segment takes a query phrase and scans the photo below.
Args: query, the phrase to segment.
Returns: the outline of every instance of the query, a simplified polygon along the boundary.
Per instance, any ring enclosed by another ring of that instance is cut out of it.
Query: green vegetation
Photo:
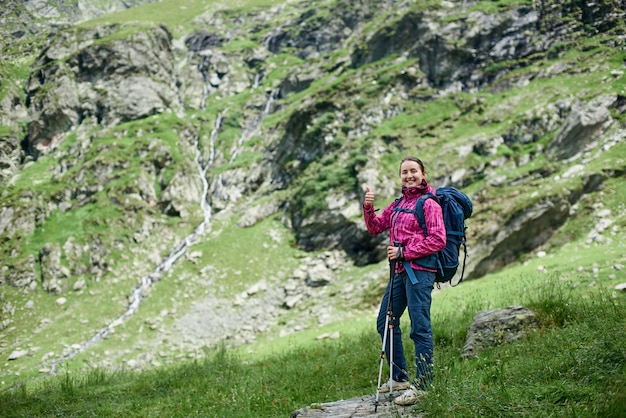
[[[153,24],[164,24],[177,36],[186,34],[197,18],[207,12],[216,12],[222,10],[228,10],[232,12],[239,10],[246,10],[283,3],[277,0],[237,0],[226,3],[218,0],[186,0],[183,5],[177,0],[164,0],[156,3],[148,3],[134,7],[130,9],[105,15],[80,24],[79,27],[92,27],[104,24],[123,24],[139,22]]]
[[[348,192],[355,192],[357,185],[356,176],[360,168],[364,166],[368,159],[362,154],[356,151],[352,151],[345,160],[338,162],[334,156],[329,156],[321,158],[317,161],[312,162],[305,170],[306,173],[315,173],[303,182],[297,185],[293,200],[292,213],[300,217],[305,218],[317,212],[319,213],[327,210],[328,204],[326,200],[329,193],[338,191],[343,193]]]
[[[624,296],[610,292],[615,251],[603,244],[593,248],[597,276],[592,273],[590,264],[569,263],[573,269],[557,271],[563,264],[545,263],[553,273],[537,273],[537,265],[545,260],[536,258],[525,264],[434,294],[433,323],[436,351],[436,378],[432,389],[415,410],[434,416],[474,417],[479,416],[539,416],[620,417],[626,405],[626,313]],[[344,322],[333,326],[343,334],[339,340],[321,340],[287,337],[291,345],[286,349],[250,354],[249,347],[234,351],[221,348],[206,349],[204,358],[139,373],[127,371],[107,372],[101,369],[80,373],[61,370],[59,376],[29,383],[0,394],[6,416],[116,416],[120,414],[136,417],[159,416],[204,416],[271,417],[284,416],[301,407],[374,393],[377,379],[379,340],[373,329],[374,314],[369,321],[356,321],[347,329]],[[478,358],[462,360],[459,355],[463,347],[465,332],[477,310],[521,304],[534,309],[541,325],[523,340],[498,346],[481,353]],[[549,257],[555,261],[571,252],[571,246]],[[407,336],[406,347],[413,347]]]
[[[384,277],[347,301],[341,291],[385,270],[385,265],[348,266],[325,293],[337,310],[351,311],[347,318],[320,326],[314,318],[292,335],[279,337],[292,320],[318,308],[313,297],[281,316],[271,330],[258,334],[256,342],[234,348],[207,346],[193,354],[201,358],[191,361],[169,333],[175,321],[190,311],[191,301],[216,300],[226,305],[261,280],[278,287],[311,254],[300,251],[289,222],[325,222],[330,200],[338,196],[358,202],[365,174],[375,176],[391,193],[401,155],[414,154],[424,158],[430,179],[441,179],[463,169],[464,190],[477,199],[476,211],[470,222],[470,250],[482,236],[538,201],[577,196],[568,220],[541,249],[548,255],[517,254],[513,264],[487,277],[436,293],[433,309],[438,380],[417,410],[432,416],[457,417],[494,416],[623,416],[626,402],[626,349],[624,295],[612,290],[623,275],[626,216],[624,178],[626,143],[618,140],[607,153],[589,152],[584,173],[566,175],[578,162],[551,161],[542,153],[557,133],[555,103],[576,104],[607,93],[624,97],[626,52],[616,47],[622,36],[609,33],[556,43],[547,51],[517,60],[484,63],[487,76],[497,81],[477,91],[439,91],[430,86],[417,58],[401,53],[352,69],[349,54],[367,46],[351,44],[306,62],[287,48],[264,59],[261,86],[249,88],[258,68],[240,65],[261,47],[261,39],[284,22],[304,17],[302,26],[287,29],[304,32],[335,12],[330,1],[306,17],[297,8],[267,24],[255,19],[256,7],[283,3],[273,0],[222,2],[211,0],[165,0],[82,23],[76,32],[107,23],[121,26],[98,42],[126,39],[154,24],[165,23],[177,41],[195,29],[229,29],[228,42],[215,51],[236,63],[227,69],[230,85],[209,98],[204,109],[187,109],[187,115],[166,113],[86,133],[69,132],[63,143],[34,162],[29,162],[0,189],[3,207],[15,209],[21,229],[0,238],[0,254],[7,272],[33,272],[36,287],[41,281],[40,251],[47,245],[84,248],[74,261],[62,250],[60,265],[70,270],[61,296],[0,284],[0,325],[11,316],[0,342],[4,358],[15,348],[27,349],[29,354],[7,365],[0,379],[0,416],[284,416],[301,407],[375,392],[380,345],[373,329],[376,307],[386,281]],[[236,203],[214,193],[213,217],[206,231],[171,269],[158,276],[154,269],[203,219],[198,202],[185,202],[189,215],[165,214],[159,199],[171,184],[200,182],[193,143],[198,140],[201,161],[206,165],[211,147],[215,158],[206,175],[209,182],[243,173],[277,151],[276,143],[294,134],[283,129],[288,122],[301,125],[297,140],[314,157],[305,164],[295,158],[282,162],[288,181],[267,167],[251,172],[261,191],[242,183],[243,195]],[[477,311],[516,304],[528,306],[538,314],[542,326],[522,341],[494,348],[469,361],[459,359],[466,331]],[[2,54],[16,59],[0,63],[1,99],[10,94],[23,101],[34,55],[43,48],[45,36],[2,46]],[[140,310],[99,343],[61,364],[58,377],[44,376],[43,365],[85,341],[125,313],[132,289],[145,277],[157,279]],[[262,120],[254,133],[247,130],[268,97],[291,74],[311,85],[276,101],[276,111]],[[401,18],[396,9],[377,14],[360,29],[366,37]],[[176,75],[182,92],[197,89],[199,81],[185,81],[186,71],[195,74],[193,57],[178,58]],[[149,371],[135,372],[129,364],[148,346],[162,346]],[[236,226],[262,203],[276,204],[278,211],[249,227]],[[478,1],[471,10],[498,13],[531,1]],[[101,276],[86,270],[99,249],[106,252]],[[414,2],[412,14],[442,6],[439,1]],[[611,213],[601,237],[590,235],[599,225],[599,211]],[[0,125],[0,136],[24,136],[24,121],[20,131]],[[215,144],[208,141],[220,113],[224,118]],[[582,191],[593,177],[605,178],[600,188]],[[224,27],[204,20],[206,12],[216,12]],[[322,333],[341,332],[340,340],[316,339]],[[624,123],[625,113],[615,107],[611,116]],[[82,290],[71,290],[80,278],[87,283]],[[467,18],[459,13],[437,23]],[[47,84],[37,94],[49,93]]]

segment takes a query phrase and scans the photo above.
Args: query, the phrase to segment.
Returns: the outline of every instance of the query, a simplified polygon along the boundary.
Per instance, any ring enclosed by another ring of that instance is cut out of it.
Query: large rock
[[[378,399],[378,404],[376,404],[376,394],[336,401],[311,405],[294,411],[290,414],[290,418],[313,418],[317,417],[348,418],[365,417],[386,418],[409,417],[420,418],[423,414],[416,413],[412,407],[406,407],[398,406],[392,402],[393,397],[388,394],[379,394]]]
[[[444,87],[460,83],[466,84],[476,87],[476,82],[483,79],[484,62],[488,59],[499,61],[530,54],[542,45],[537,42],[531,42],[526,33],[531,29],[534,33],[539,17],[531,7],[523,7],[504,11],[495,15],[485,15],[480,12],[471,13],[468,19],[455,21],[441,20],[441,15],[448,13],[450,9],[464,7],[457,2],[442,2],[442,8],[402,14],[397,20],[390,20],[382,27],[357,46],[351,56],[351,66],[357,68],[396,53],[402,53],[418,58],[421,71],[427,75],[429,82],[433,85]]]
[[[477,313],[468,331],[463,351],[463,357],[476,357],[480,351],[494,346],[506,344],[518,340],[526,335],[529,330],[538,325],[538,320],[532,311],[522,306],[509,306],[511,307],[480,311]]]
[[[23,135],[19,122],[25,120],[27,116],[26,109],[18,92],[18,87],[12,84],[7,86],[2,80],[0,74],[0,89],[5,90],[5,95],[0,100],[0,126],[6,127],[0,130],[0,183],[18,172],[23,157],[23,153],[20,145]]]
[[[612,121],[609,109],[616,101],[618,97],[612,96],[604,96],[587,103],[579,103],[575,105],[570,114],[552,142],[545,151],[548,155],[560,160],[570,158],[585,150]]]
[[[33,255],[29,255],[23,259],[17,260],[11,260],[11,262],[0,267],[0,286],[5,282],[14,287],[24,288],[31,291],[37,289],[37,279],[38,275],[35,269],[36,263],[35,257]]]
[[[58,245],[49,243],[47,243],[39,253],[39,259],[41,268],[42,282],[42,286],[45,291],[52,294],[59,294],[65,290],[67,286],[67,278],[69,275],[68,269],[61,267],[61,251]]]
[[[406,8],[408,4],[392,0],[383,0],[375,2],[348,2],[340,1],[329,6],[329,10],[312,18],[310,10],[305,10],[292,21],[275,29],[266,35],[262,42],[271,53],[278,53],[285,49],[295,49],[298,56],[303,59],[311,59],[326,55],[338,49],[342,48],[345,43],[362,22],[372,20],[383,9],[392,5],[398,12]]]
[[[190,202],[197,202],[199,205],[200,196],[202,196],[202,186],[199,179],[182,171],[177,171],[169,184],[161,194],[159,204],[163,212],[171,216],[179,216],[184,219],[188,218],[190,214]]]

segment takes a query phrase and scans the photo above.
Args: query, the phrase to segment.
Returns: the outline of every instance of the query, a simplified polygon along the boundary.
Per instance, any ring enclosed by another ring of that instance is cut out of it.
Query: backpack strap
[[[460,278],[458,282],[454,285],[452,284],[452,280],[450,280],[450,283],[453,287],[459,284],[463,281],[464,273],[466,265],[466,261],[468,256],[466,243],[464,235],[463,238],[462,245],[464,250],[464,254],[463,265]]]
[[[424,208],[424,204],[426,200],[430,198],[434,200],[438,203],[439,202],[435,194],[430,193],[426,193],[419,198],[416,202],[415,208],[414,212],[418,222],[424,233],[425,237],[427,237],[428,233],[425,222]]]
[[[422,229],[425,237],[428,237],[428,232],[425,220],[424,208],[424,204],[427,199],[432,199],[439,204],[440,204],[438,197],[432,193],[426,193],[417,199],[414,211],[413,212],[417,219],[418,223]],[[415,262],[419,265],[427,268],[441,270],[441,264],[439,259],[435,253],[420,259],[416,259]]]
[[[408,261],[407,260],[403,260],[402,262],[412,284],[414,285],[418,283],[418,281],[412,267]]]

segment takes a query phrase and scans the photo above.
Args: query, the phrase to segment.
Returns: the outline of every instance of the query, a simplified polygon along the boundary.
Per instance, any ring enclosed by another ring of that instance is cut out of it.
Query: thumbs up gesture
[[[366,192],[364,200],[364,204],[367,206],[373,206],[374,202],[375,194],[373,193],[368,185],[366,185]]]

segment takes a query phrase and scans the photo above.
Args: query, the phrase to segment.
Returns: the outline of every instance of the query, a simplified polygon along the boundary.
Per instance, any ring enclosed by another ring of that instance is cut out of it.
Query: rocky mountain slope
[[[8,359],[3,382],[52,371],[72,358],[90,366],[146,367],[202,354],[204,349],[220,342],[237,345],[316,328],[373,309],[373,294],[385,275],[385,238],[368,236],[359,209],[365,184],[377,191],[379,206],[398,194],[397,163],[404,154],[417,154],[425,160],[431,184],[461,187],[475,201],[475,213],[467,225],[470,248],[466,277],[473,280],[568,240],[563,228],[571,218],[589,218],[589,243],[610,239],[624,224],[625,204],[603,206],[604,194],[622,194],[625,169],[624,1],[585,2],[581,1],[337,1],[278,3],[262,7],[210,5],[188,16],[184,5],[160,1],[147,13],[109,15],[106,19],[44,29],[30,35],[14,25],[14,41],[3,46],[0,67],[0,297],[0,354]],[[80,11],[44,14],[39,2],[39,17],[65,24]],[[19,2],[10,2],[12,13],[27,13]],[[174,10],[185,17],[180,24],[169,23]]]

